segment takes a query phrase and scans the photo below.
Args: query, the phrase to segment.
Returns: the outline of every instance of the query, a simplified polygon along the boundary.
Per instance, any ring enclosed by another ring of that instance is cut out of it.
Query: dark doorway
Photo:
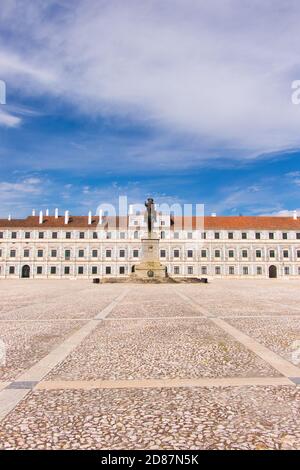
[[[131,273],[134,273],[135,271],[135,266],[134,264],[131,268]]]
[[[22,268],[22,278],[29,278],[30,276],[30,267],[28,265],[24,265]]]
[[[276,266],[273,265],[269,267],[269,278],[277,278],[277,270]]]

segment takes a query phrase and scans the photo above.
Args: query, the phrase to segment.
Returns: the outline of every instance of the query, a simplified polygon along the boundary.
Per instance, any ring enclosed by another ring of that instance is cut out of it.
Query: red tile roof
[[[219,216],[215,217],[209,216],[205,216],[204,221],[204,230],[247,230],[251,229],[256,230],[300,230],[300,218],[294,221],[293,217],[242,216]],[[24,219],[14,219],[10,220],[4,219],[0,219],[0,228],[5,229],[24,229],[29,228],[48,229],[62,228],[66,229],[70,228],[95,229],[99,222],[99,216],[92,216],[92,224],[88,225],[88,216],[69,216],[69,223],[65,226],[64,219],[64,215],[57,218],[53,216],[44,216],[43,223],[39,224],[39,216],[30,216]],[[116,225],[118,228],[121,221],[124,228],[126,227],[126,217],[109,218],[104,217],[104,226],[110,225],[111,229],[114,226],[112,222],[116,219]],[[196,217],[184,217],[184,228],[188,230],[191,226],[194,230],[197,226],[196,221]],[[181,223],[182,218],[175,216],[172,221],[176,225]]]

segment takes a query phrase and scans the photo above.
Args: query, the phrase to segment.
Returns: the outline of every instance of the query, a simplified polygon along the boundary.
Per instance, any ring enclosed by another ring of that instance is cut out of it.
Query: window
[[[257,239],[261,239],[261,233],[257,232],[256,231],[255,238]]]
[[[70,259],[71,253],[71,251],[69,250],[65,250],[65,259]]]
[[[188,250],[187,252],[187,256],[188,258],[192,258],[193,256],[193,250]]]
[[[41,239],[45,238],[44,237],[44,232],[39,232],[38,234],[38,238]]]
[[[92,266],[92,275],[96,275],[98,271],[97,266]]]
[[[83,275],[84,271],[84,267],[82,266],[78,266],[78,275]]]
[[[215,250],[215,256],[216,258],[220,258],[220,250]]]
[[[15,274],[15,267],[14,266],[10,266],[9,269],[9,274]]]
[[[177,249],[175,250],[174,251],[174,257],[177,258],[180,256],[180,253],[178,249]]]
[[[187,238],[190,239],[194,238],[193,237],[193,233],[192,232],[188,232],[187,234]]]
[[[125,267],[124,266],[120,266],[119,269],[119,274],[121,275],[125,274]]]
[[[219,267],[215,267],[215,273],[216,275],[220,275],[221,273],[221,268]]]
[[[257,267],[257,271],[256,269],[257,272],[257,275],[262,275],[262,267]]]
[[[161,221],[161,225],[164,226],[165,225],[165,221]]]
[[[234,268],[235,267],[231,266],[229,268],[229,275],[234,275]]]
[[[56,273],[56,267],[54,266],[53,265],[50,269],[50,273],[51,275],[55,275]]]
[[[228,254],[229,256],[229,258],[234,258],[234,250],[229,250]]]
[[[51,257],[57,257],[57,250],[51,250]]]
[[[298,267],[298,275],[300,275],[300,267]]]
[[[179,232],[174,232],[174,239],[179,239]]]
[[[40,275],[42,274],[42,266],[38,266],[37,269],[37,274]]]
[[[71,232],[66,232],[66,239],[71,239]]]
[[[112,274],[111,273],[111,267],[110,266],[106,266],[105,271],[106,275]]]
[[[64,273],[65,275],[69,275],[70,273],[70,267],[69,266],[65,266],[64,269]]]
[[[160,257],[165,258],[166,256],[166,250],[160,250]]]
[[[300,258],[300,250],[297,250],[297,258]]]
[[[207,273],[207,267],[206,266],[202,266],[201,270],[201,274],[206,275]]]
[[[188,266],[188,275],[192,275],[193,273],[193,267],[192,266]]]
[[[138,258],[139,254],[139,250],[133,250],[133,256],[134,258]]]
[[[111,258],[112,254],[112,251],[110,250],[106,250],[106,258]]]
[[[290,271],[289,267],[285,267],[284,269],[284,273],[285,275],[289,275]]]
[[[10,250],[10,257],[16,257],[16,250]]]
[[[93,239],[97,239],[98,237],[98,233],[97,232],[93,232]]]
[[[136,231],[134,233],[134,239],[138,239],[139,237],[139,233],[140,232]]]
[[[202,232],[201,234],[201,238],[204,239],[206,239],[206,232]]]
[[[274,234],[275,233],[271,232],[269,234],[269,239],[274,239]]]
[[[80,232],[79,234],[79,238],[82,239],[86,238],[85,237],[85,232]]]
[[[243,232],[242,235],[242,239],[247,239],[247,233]]]
[[[30,234],[31,236],[30,232],[25,232],[25,239],[30,239]]]
[[[296,239],[300,239],[300,233],[296,233]]]
[[[220,239],[220,233],[219,232],[215,232],[214,237],[216,239]]]
[[[58,237],[58,233],[56,232],[52,232],[52,239],[57,239]]]
[[[243,267],[243,275],[248,275],[249,273],[249,268],[247,267]]]
[[[125,232],[120,232],[120,239],[125,239]]]
[[[81,248],[78,252],[78,256],[79,258],[83,258],[84,256],[84,250],[82,249]]]
[[[0,249],[0,257],[2,257],[2,249]]]
[[[106,239],[111,239],[112,238],[111,233],[112,232],[106,232]]]
[[[4,236],[3,232],[0,232],[0,239],[3,239],[4,237]]]
[[[283,256],[284,258],[288,258],[289,256],[289,251],[288,250],[284,250],[283,252]]]
[[[92,257],[94,258],[98,257],[98,250],[94,250],[96,249],[92,250]]]
[[[228,235],[228,239],[233,239],[233,232],[229,232]]]
[[[207,256],[207,251],[205,250],[201,250],[201,256],[202,258],[206,258]]]
[[[30,256],[30,252],[29,249],[25,249],[24,252],[24,257],[27,258]]]
[[[288,238],[288,234],[286,233],[282,233],[282,237],[283,239],[287,239]]]
[[[12,232],[11,234],[11,238],[14,239],[18,238],[17,237],[17,232]]]
[[[274,250],[270,250],[269,254],[270,258],[275,258],[275,251]]]
[[[174,266],[174,273],[175,275],[179,275],[180,271],[180,270],[179,266]]]
[[[248,256],[248,251],[246,250],[242,250],[242,256],[243,258],[247,258]]]
[[[161,239],[165,239],[165,231],[161,231]]]
[[[256,258],[261,258],[262,257],[262,253],[261,250],[256,250]]]
[[[43,257],[43,250],[41,249],[40,248],[37,252],[37,257]]]
[[[121,249],[119,253],[119,257],[121,258],[125,258],[125,250],[123,249]]]

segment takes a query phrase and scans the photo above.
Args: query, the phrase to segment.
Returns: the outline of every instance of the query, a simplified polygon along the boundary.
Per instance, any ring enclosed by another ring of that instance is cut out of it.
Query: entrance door
[[[30,267],[28,265],[24,265],[22,268],[22,278],[29,278],[30,276]]]
[[[276,266],[273,265],[269,267],[269,278],[277,278],[277,270]]]

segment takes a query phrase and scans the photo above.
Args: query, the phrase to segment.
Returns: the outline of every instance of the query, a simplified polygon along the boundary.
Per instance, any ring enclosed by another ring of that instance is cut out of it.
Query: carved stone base
[[[167,277],[166,274],[166,270],[165,268],[160,262],[156,261],[146,261],[146,262],[139,263],[141,264],[135,266],[135,271],[132,276],[133,278],[146,279],[162,279]]]

